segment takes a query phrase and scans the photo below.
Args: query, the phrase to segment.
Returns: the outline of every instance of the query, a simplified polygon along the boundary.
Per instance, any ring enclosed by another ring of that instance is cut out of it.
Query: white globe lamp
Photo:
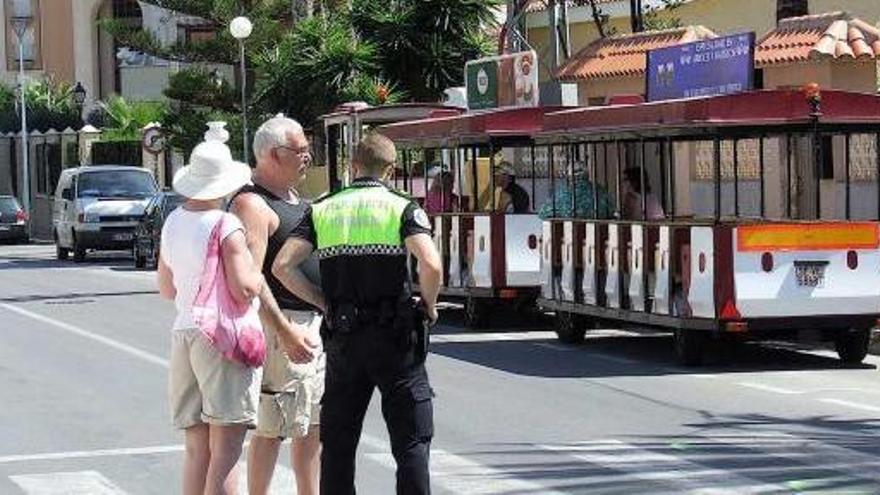
[[[235,18],[231,21],[229,29],[232,36],[238,40],[242,40],[247,38],[251,35],[253,28],[252,22],[246,17],[241,16]]]
[[[253,28],[253,23],[246,17],[240,16],[235,18],[230,22],[229,29],[231,35],[238,40],[240,51],[240,73],[242,124],[242,132],[243,136],[242,147],[242,161],[247,162],[248,158],[247,150],[248,146],[246,84],[247,84],[245,52],[245,40],[251,35]]]

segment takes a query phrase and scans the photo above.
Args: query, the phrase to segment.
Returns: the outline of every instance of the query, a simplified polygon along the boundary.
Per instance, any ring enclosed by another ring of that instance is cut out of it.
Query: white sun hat
[[[251,179],[251,170],[248,165],[233,160],[229,147],[219,140],[208,140],[197,145],[192,151],[189,164],[178,171],[173,178],[173,189],[180,194],[188,198],[199,200],[211,200],[225,197],[248,183]]]

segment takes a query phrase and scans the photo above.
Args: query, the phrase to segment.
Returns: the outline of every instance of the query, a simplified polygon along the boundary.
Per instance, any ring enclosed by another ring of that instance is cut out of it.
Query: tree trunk
[[[601,16],[601,14],[595,0],[589,0],[589,4],[591,9],[592,17],[594,23],[597,29],[600,38],[606,38],[605,24]]]
[[[777,5],[776,10],[777,23],[787,18],[808,15],[809,11],[808,6],[808,0],[777,0],[776,5]]]
[[[642,4],[642,0],[630,0],[631,25],[631,29],[633,33],[641,32],[644,31],[643,13]]]

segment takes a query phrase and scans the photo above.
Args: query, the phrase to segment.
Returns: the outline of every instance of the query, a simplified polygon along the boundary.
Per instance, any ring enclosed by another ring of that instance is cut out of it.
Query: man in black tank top
[[[294,189],[302,180],[311,161],[310,145],[297,121],[278,115],[264,123],[255,133],[253,149],[257,162],[253,175],[254,184],[242,188],[230,201],[230,210],[238,216],[244,225],[249,248],[255,261],[261,268],[267,282],[262,293],[260,314],[267,337],[267,359],[263,369],[262,390],[258,412],[257,428],[248,451],[248,492],[252,495],[267,494],[281,443],[286,438],[291,437],[291,464],[296,475],[297,493],[301,495],[318,495],[320,456],[319,420],[324,378],[324,357],[319,334],[325,303],[319,284],[317,259],[311,259],[301,265],[304,278],[302,285],[312,288],[305,299],[293,295],[270,272],[274,260],[289,235],[300,223],[308,205]]]

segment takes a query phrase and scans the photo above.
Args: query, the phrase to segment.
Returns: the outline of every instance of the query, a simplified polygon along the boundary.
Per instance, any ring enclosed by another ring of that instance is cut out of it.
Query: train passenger
[[[604,187],[595,185],[589,180],[586,168],[583,162],[575,164],[572,178],[568,180],[562,180],[558,181],[552,197],[546,200],[540,208],[538,214],[541,219],[545,219],[553,217],[560,218],[592,218],[607,219],[612,217],[613,213],[612,201]],[[572,206],[573,199],[576,203],[573,211]],[[597,212],[593,211],[598,202]],[[594,199],[594,195],[598,195],[598,200]]]
[[[639,220],[646,219],[643,210],[641,169],[637,167],[632,167],[624,170],[623,175],[622,189],[621,193],[623,198],[622,207],[622,217],[627,220]],[[651,192],[651,186],[647,176],[644,181],[645,193],[645,203],[648,220],[659,220],[665,218],[665,214],[662,206],[656,195]]]

